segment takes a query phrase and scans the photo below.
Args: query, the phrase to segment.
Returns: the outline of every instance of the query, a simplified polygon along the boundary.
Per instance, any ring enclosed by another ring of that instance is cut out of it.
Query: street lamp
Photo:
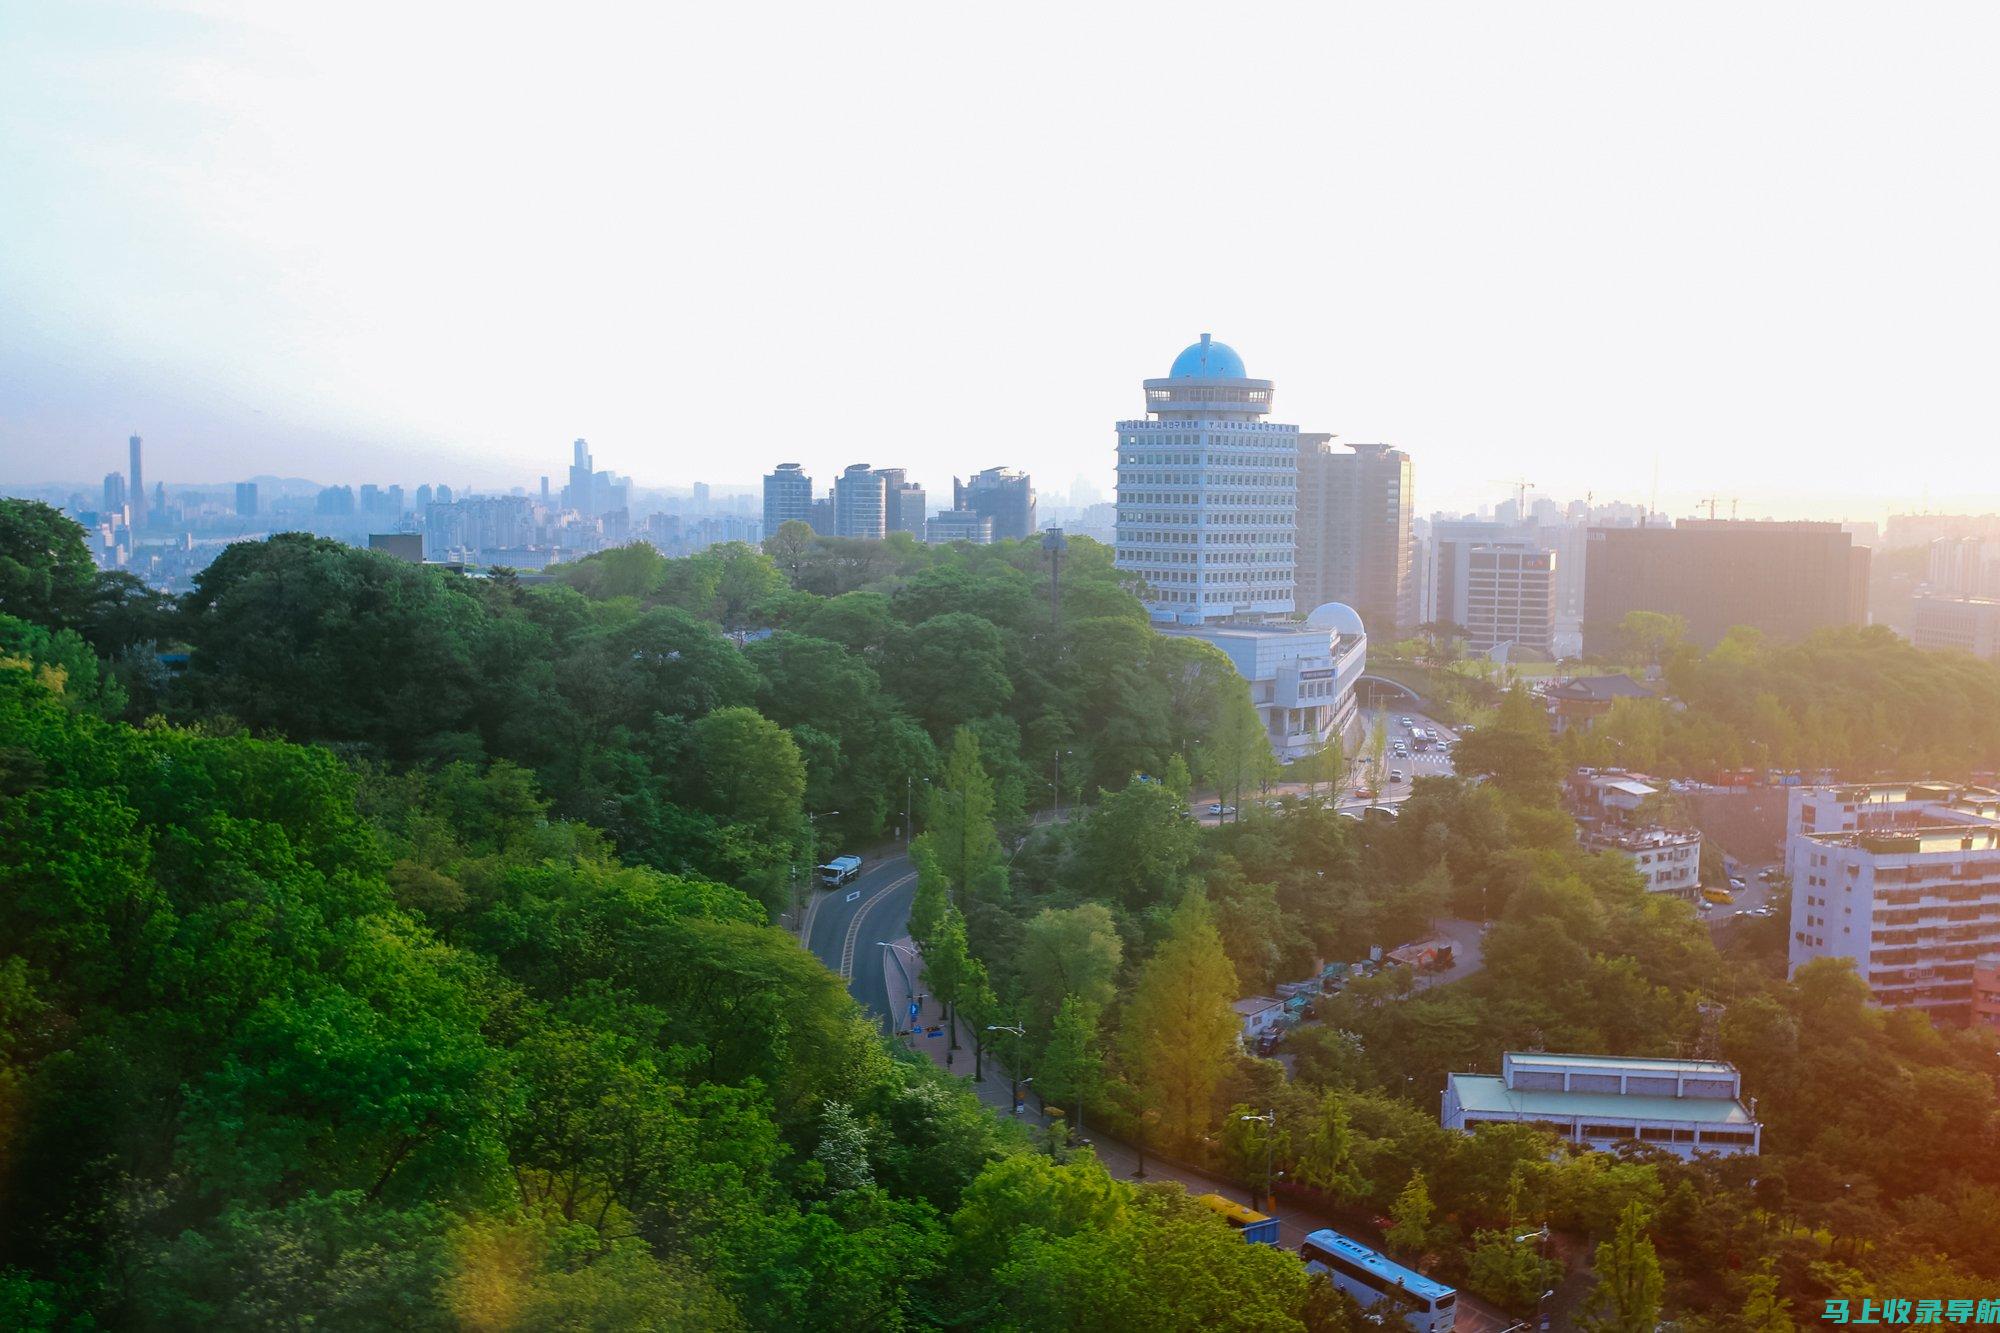
[[[1240,1115],[1238,1120],[1262,1122],[1266,1127],[1265,1133],[1266,1143],[1263,1204],[1264,1208],[1273,1208],[1271,1197],[1272,1177],[1272,1155],[1274,1146],[1276,1122],[1275,1109],[1271,1108],[1261,1115],[1253,1114]]]
[[[1025,1029],[1022,1025],[989,1024],[984,1028],[988,1032],[1007,1032],[1018,1039],[1025,1038]],[[1014,1114],[1018,1114],[1020,1109],[1020,1093],[1021,1081],[1010,1065],[1010,1075],[1013,1079],[1012,1105]],[[981,1048],[976,1048],[975,1056],[976,1062],[975,1080],[982,1078],[977,1067]],[[1018,1045],[1016,1055],[1018,1064]]]

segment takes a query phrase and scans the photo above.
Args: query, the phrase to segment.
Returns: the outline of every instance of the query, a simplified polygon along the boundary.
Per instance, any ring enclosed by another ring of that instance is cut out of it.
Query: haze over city
[[[1744,515],[1878,518],[1893,509],[1999,507],[1992,309],[2000,292],[1989,57],[2000,21],[1987,6],[1693,6],[1643,15],[1595,6],[1279,9],[1225,25],[1213,6],[1106,6],[980,15],[916,5],[788,11],[581,8],[555,27],[519,14],[428,9],[84,4],[16,11],[0,22],[0,180],[0,484],[96,483],[144,433],[151,477],[212,483],[259,474],[508,488],[560,467],[575,436],[640,486],[751,485],[781,457],[826,478],[854,460],[905,467],[935,495],[981,466],[1021,467],[1048,489],[1112,488],[1113,422],[1141,411],[1137,384],[1208,330],[1275,385],[1278,418],[1410,452],[1422,511],[1494,504],[1523,476],[1548,495],[1648,500],[1681,514],[1712,493],[1740,500]]]

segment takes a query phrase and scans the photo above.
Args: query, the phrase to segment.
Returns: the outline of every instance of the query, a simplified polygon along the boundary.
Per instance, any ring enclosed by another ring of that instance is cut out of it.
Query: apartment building
[[[1847,958],[1867,983],[1876,1002],[1887,1007],[1920,1009],[1941,1021],[1962,1023],[1972,1018],[1975,970],[1981,959],[2000,953],[2000,791],[1944,783],[1917,782],[1800,788],[1789,794],[1785,867],[1792,880],[1790,971],[1821,957]]]

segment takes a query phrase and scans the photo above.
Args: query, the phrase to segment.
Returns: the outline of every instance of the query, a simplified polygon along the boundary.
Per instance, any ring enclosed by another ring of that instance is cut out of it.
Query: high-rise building
[[[922,486],[908,481],[906,468],[886,468],[875,470],[885,484],[885,528],[887,532],[908,531],[921,538],[925,532],[926,496]]]
[[[1176,358],[1167,377],[1143,381],[1148,418],[1118,422],[1117,567],[1145,580],[1148,607],[1156,619],[1193,623],[1241,615],[1290,614],[1295,606],[1298,426],[1262,420],[1271,411],[1272,382],[1249,378],[1237,352],[1205,335]]]
[[[1789,962],[1792,971],[1817,958],[1830,957],[1850,960],[1880,1006],[1920,1008],[1936,1019],[1964,1022],[1971,1016],[1974,971],[1980,960],[2000,952],[2000,792],[1945,783],[1920,782],[1792,789],[1788,796],[1786,868],[1792,887]]]
[[[134,433],[129,438],[128,496],[131,507],[131,522],[134,527],[144,526],[147,516],[147,496],[144,482],[142,462],[142,438]]]
[[[1511,644],[1537,655],[1553,656],[1556,624],[1557,557],[1554,552],[1511,536],[1515,525],[1478,522],[1434,523],[1431,541],[1432,619],[1462,628],[1469,648],[1484,654]]]
[[[1325,602],[1341,602],[1353,607],[1382,642],[1393,640],[1397,627],[1416,623],[1412,570],[1412,466],[1408,455],[1385,444],[1352,444],[1337,449],[1331,434],[1307,433],[1299,436],[1296,598],[1298,611],[1308,611]]]
[[[811,501],[806,519],[815,534],[822,536],[837,536],[836,506],[832,492],[826,496],[816,498]]]
[[[1589,531],[1583,632],[1587,652],[1615,652],[1621,621],[1632,610],[1682,616],[1692,642],[1711,647],[1735,625],[1748,625],[1778,639],[1798,639],[1822,627],[1866,623],[1869,549],[1855,546],[1837,523],[1683,519],[1675,527],[1593,528]]]
[[[814,500],[812,480],[799,463],[781,463],[772,473],[765,475],[763,483],[763,531],[767,539],[776,534],[785,521],[809,521]]]
[[[341,485],[324,488],[318,493],[315,508],[316,513],[323,516],[346,516],[355,513],[355,497],[351,486]]]
[[[2000,540],[1975,537],[1940,537],[1930,544],[1928,563],[1928,591],[1934,594],[1968,597],[2000,597]]]
[[[1920,593],[1912,601],[1912,641],[1918,648],[1930,651],[1957,650],[2000,663],[2000,598],[1939,595]]]
[[[102,508],[106,513],[115,514],[123,510],[127,503],[126,481],[123,474],[115,471],[106,475],[103,484]]]
[[[258,487],[256,482],[240,482],[235,484],[235,515],[240,518],[254,518],[258,512]]]
[[[848,466],[836,480],[834,492],[836,536],[880,540],[886,535],[886,487],[884,477],[865,462]]]
[[[1029,474],[1013,469],[995,467],[979,472],[967,483],[954,478],[954,508],[982,514],[993,519],[994,540],[1024,540],[1037,530],[1036,497]]]

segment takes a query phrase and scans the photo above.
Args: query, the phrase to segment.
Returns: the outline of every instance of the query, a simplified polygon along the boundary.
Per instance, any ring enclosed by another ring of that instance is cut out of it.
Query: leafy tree
[[[51,630],[81,628],[96,594],[97,574],[84,541],[83,528],[42,502],[0,497],[0,613]]]
[[[1232,1005],[1236,995],[1236,978],[1211,920],[1205,897],[1197,889],[1184,896],[1157,951],[1142,967],[1124,1021],[1128,1067],[1160,1108],[1162,1130],[1185,1149],[1209,1126],[1211,1099],[1237,1041],[1238,1025]]]
[[[1739,1319],[1740,1326],[1748,1333],[1794,1333],[1796,1326],[1790,1312],[1790,1303],[1780,1293],[1779,1282],[1772,1259],[1767,1258],[1746,1281],[1746,1293]]]
[[[1578,1322],[1593,1333],[1649,1333],[1659,1321],[1664,1287],[1664,1277],[1652,1242],[1646,1233],[1647,1216],[1644,1207],[1636,1202],[1627,1205],[1613,1238],[1598,1245],[1594,1262],[1599,1281],[1591,1299],[1591,1309]]]
[[[1543,1294],[1561,1278],[1561,1265],[1540,1256],[1530,1243],[1518,1240],[1507,1230],[1482,1230],[1475,1233],[1467,1262],[1467,1286],[1475,1293],[1516,1314],[1525,1316],[1534,1310]]]
[[[1135,910],[1179,898],[1198,846],[1199,830],[1188,815],[1185,799],[1163,783],[1134,778],[1118,793],[1100,793],[1099,804],[1084,820],[1078,835],[1076,854],[1079,872],[1096,893]]]
[[[1005,891],[1005,865],[993,819],[995,803],[993,784],[981,762],[979,741],[970,730],[961,728],[954,736],[942,783],[927,795],[927,830],[913,843],[912,854],[921,875],[927,871],[959,895],[976,894],[997,899]]]
[[[1073,1109],[1073,1121],[1079,1133],[1084,1130],[1086,1107],[1100,1095],[1104,1080],[1102,1056],[1097,1048],[1099,1013],[1090,1003],[1074,995],[1065,998],[1054,1019],[1053,1029],[1036,1077],[1044,1098]]]
[[[1429,1247],[1434,1233],[1434,1209],[1423,1173],[1415,1171],[1391,1208],[1392,1225],[1384,1237],[1391,1248],[1413,1258],[1423,1255]]]
[[[721,709],[700,718],[692,728],[694,769],[693,803],[716,814],[754,824],[769,834],[791,836],[800,821],[806,783],[805,766],[792,736],[753,709],[741,706]]]
[[[1318,1115],[1306,1133],[1306,1144],[1293,1171],[1300,1180],[1339,1199],[1347,1199],[1362,1192],[1367,1186],[1354,1160],[1354,1132],[1348,1123],[1348,1108],[1337,1093],[1328,1092],[1321,1095]],[[1418,1177],[1418,1187],[1422,1187],[1422,1177]]]
[[[1101,1013],[1116,998],[1115,984],[1124,946],[1110,911],[1099,903],[1087,903],[1071,909],[1046,908],[1026,924],[1016,965],[1033,1027],[1047,1032],[1063,1003],[1071,997]]]

